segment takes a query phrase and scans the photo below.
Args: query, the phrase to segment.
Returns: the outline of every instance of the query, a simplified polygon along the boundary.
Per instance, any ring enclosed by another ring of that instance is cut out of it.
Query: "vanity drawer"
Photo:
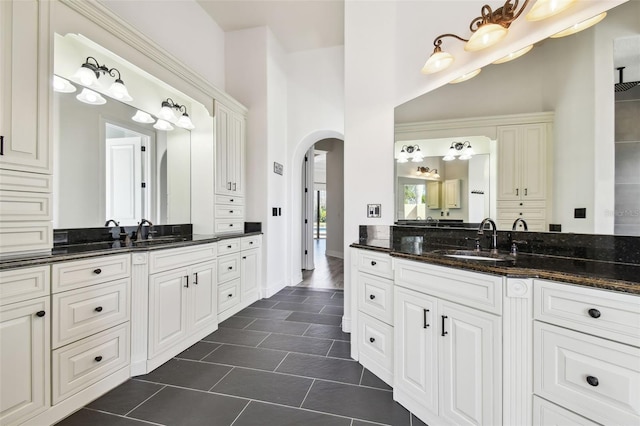
[[[640,389],[640,349],[634,347],[535,321],[534,326],[534,392],[538,395],[599,423],[625,425],[640,424],[640,400],[638,393]]]
[[[535,319],[636,346],[640,346],[640,296],[578,286],[563,284],[542,280],[534,280],[534,315]]]
[[[392,261],[389,254],[363,250],[358,250],[358,270],[385,278],[393,278]]]
[[[254,235],[252,236],[242,237],[241,242],[241,249],[243,250],[247,250],[261,247],[262,235]]]
[[[56,404],[86,388],[129,364],[129,323],[125,323],[88,338],[79,341],[56,350],[52,351],[52,403]]]
[[[7,191],[30,192],[45,193],[51,193],[53,190],[53,176],[43,174],[0,169],[0,191]]]
[[[105,256],[84,260],[56,264],[52,265],[52,292],[55,293],[63,291],[71,290],[87,286],[106,282],[118,279],[129,278],[131,270],[130,254],[125,255]]]
[[[215,232],[219,234],[230,233],[239,233],[244,231],[244,220],[228,219],[221,219],[215,221]]]
[[[52,296],[52,304],[55,317],[52,323],[52,347],[57,348],[91,335],[113,326],[129,320],[130,316],[129,302],[130,286],[130,279],[124,279],[113,282],[88,287],[66,292],[59,293]]]
[[[51,202],[52,198],[51,194],[41,193],[31,193],[7,191],[0,191],[0,216],[3,221],[50,221],[52,216],[51,209]]]
[[[150,252],[149,257],[149,274],[165,271],[205,261],[209,261],[215,259],[217,255],[217,243],[212,243],[208,244],[198,245],[172,249],[159,250]]]
[[[538,209],[520,208],[516,209],[504,208],[499,208],[497,211],[497,220],[508,220],[512,222],[517,218],[521,218],[528,222],[530,220],[546,220],[546,209]]]
[[[233,239],[226,239],[218,241],[218,255],[221,256],[228,254],[239,252],[241,249],[241,238],[235,238]]]
[[[576,414],[572,412],[534,395],[533,400],[533,426],[547,426],[551,425],[574,426],[599,426],[598,424]]]
[[[0,271],[0,306],[31,299],[50,295],[50,265],[34,267]]]
[[[366,314],[359,315],[358,328],[359,328],[358,339],[359,362],[365,367],[387,383],[392,385],[393,365],[393,356],[394,328]]]
[[[228,206],[224,205],[217,205],[215,209],[215,218],[222,219],[239,219],[244,218],[244,206],[238,205],[232,205]]]
[[[497,202],[498,216],[501,209],[510,209],[514,210],[521,209],[537,209],[546,210],[546,201],[542,200],[532,200],[534,201],[526,200],[500,200]]]
[[[51,221],[33,221],[31,222],[0,222],[0,245],[3,253],[9,253],[25,251],[49,251],[53,245],[52,241],[53,231]]]
[[[240,278],[218,286],[218,313],[221,313],[234,306],[240,303]]]
[[[220,204],[229,205],[244,205],[244,199],[243,197],[222,195],[216,195],[215,198],[215,203],[216,205]]]
[[[388,324],[393,325],[393,281],[381,278],[362,272],[358,272],[358,309]]]
[[[241,257],[240,253],[239,253],[218,257],[218,264],[217,273],[218,283],[226,282],[240,277],[240,261]]]

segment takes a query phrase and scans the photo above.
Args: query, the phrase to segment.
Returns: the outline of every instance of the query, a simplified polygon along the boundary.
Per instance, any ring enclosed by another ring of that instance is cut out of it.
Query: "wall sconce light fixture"
[[[452,142],[452,143],[447,153],[443,158],[443,161],[451,161],[456,159],[456,155],[461,160],[469,160],[475,154],[469,141],[463,142]]]
[[[152,126],[157,130],[170,131],[174,130],[174,127],[167,121],[162,119],[158,119],[156,123]]]
[[[418,167],[416,173],[418,176],[422,176],[428,179],[436,180],[441,178],[439,174],[437,169],[431,169],[428,167]]]
[[[73,76],[83,85],[89,87],[94,87],[98,84],[98,80],[101,75],[106,74],[112,77],[116,77],[115,81],[111,85],[108,90],[108,94],[115,99],[128,102],[133,100],[128,91],[121,78],[120,71],[115,68],[110,68],[105,65],[100,65],[94,57],[87,57],[86,61],[81,66]]]
[[[72,93],[76,91],[76,87],[67,80],[54,74],[53,79],[53,87],[54,91],[62,93]]]
[[[527,6],[530,0],[525,0],[519,8],[519,0],[506,0],[502,6],[494,10],[488,5],[481,6],[481,16],[472,20],[469,26],[472,35],[467,39],[451,33],[442,34],[434,39],[434,50],[422,69],[422,74],[431,74],[445,69],[453,63],[454,57],[449,53],[442,50],[443,38],[450,37],[465,42],[464,50],[471,52],[478,51],[494,45],[506,37],[510,26],[522,13]],[[528,21],[536,21],[548,18],[565,10],[577,0],[537,0],[526,17]]]
[[[410,158],[412,162],[423,162],[423,156],[421,152],[420,148],[417,144],[415,145],[404,145],[401,149],[400,153],[398,154],[397,163],[405,163],[409,161]]]
[[[168,98],[164,101],[162,101],[161,108],[157,115],[161,119],[168,121],[174,122],[178,126],[185,129],[191,130],[195,128],[187,112],[186,106],[175,103],[171,98]],[[182,114],[178,118],[174,110],[176,110]]]
[[[552,38],[559,38],[571,35],[577,33],[590,27],[596,24],[601,21],[606,17],[607,13],[604,12],[600,14],[588,19],[581,22],[577,23],[570,27],[549,37]]]
[[[143,111],[139,110],[138,109],[136,113],[132,118],[132,120],[139,123],[150,124],[155,122],[155,121],[151,115]]]
[[[87,88],[83,88],[80,94],[78,94],[75,98],[84,103],[92,105],[101,105],[106,103],[106,100],[98,93],[94,91]]]

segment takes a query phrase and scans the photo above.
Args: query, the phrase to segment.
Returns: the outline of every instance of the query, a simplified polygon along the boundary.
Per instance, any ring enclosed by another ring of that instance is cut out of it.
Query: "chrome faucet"
[[[113,223],[114,225],[115,226],[119,226],[119,222],[116,221],[112,219],[108,219],[105,223],[105,227],[109,226],[110,223]]]
[[[524,230],[524,231],[528,231],[528,227],[526,221],[522,218],[517,218],[513,223],[512,227],[512,231],[516,231],[518,223],[521,222],[523,226]]]
[[[146,223],[151,227],[154,225],[149,221],[143,218],[139,223],[136,232],[136,241],[142,241],[142,226]]]
[[[484,218],[480,225],[477,232],[478,235],[484,235],[484,228],[486,223],[489,223],[493,230],[492,234],[491,253],[496,253],[498,252],[497,247],[497,227],[495,223],[492,219],[488,218]]]

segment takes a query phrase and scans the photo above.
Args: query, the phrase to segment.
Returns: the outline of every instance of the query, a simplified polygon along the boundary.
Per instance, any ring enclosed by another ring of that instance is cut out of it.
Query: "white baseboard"
[[[325,252],[327,256],[335,257],[337,258],[344,259],[344,254],[342,251],[326,250],[326,252]]]
[[[351,333],[351,318],[349,317],[343,316],[342,319],[342,331],[346,333]]]
[[[268,298],[279,292],[281,290],[286,286],[284,283],[280,283],[276,284],[273,284],[269,286],[263,288],[263,290],[262,294],[263,298]]]
[[[301,272],[297,274],[296,273],[293,277],[292,275],[290,286],[294,286],[301,283],[303,280],[303,276]]]

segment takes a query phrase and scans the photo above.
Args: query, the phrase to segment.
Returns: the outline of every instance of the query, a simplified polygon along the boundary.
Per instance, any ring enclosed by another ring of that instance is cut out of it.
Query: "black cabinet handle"
[[[248,258],[245,256],[244,256],[241,258],[245,260]]]
[[[425,329],[429,327],[429,324],[427,324],[427,313],[431,311],[427,309],[423,309],[423,328],[425,328]]]
[[[376,265],[376,262],[375,261],[371,261],[371,265],[374,266]]]
[[[232,245],[228,245],[227,248],[230,249],[232,248]]]
[[[231,199],[228,201],[233,202],[234,202],[234,199]]]
[[[228,298],[232,298],[233,296],[233,294],[228,294]]]
[[[236,191],[236,183],[233,183],[233,190]]]
[[[445,319],[449,318],[446,316],[442,315],[442,332],[441,336],[445,337],[444,336],[449,333],[446,331],[445,330]]]
[[[235,225],[231,224],[230,223],[229,227],[233,227]]]
[[[231,190],[231,182],[228,182],[227,185],[227,189],[230,190]]]
[[[46,313],[45,311],[40,311],[36,313],[36,316],[40,317],[44,317]]]
[[[528,190],[529,189],[525,188],[525,191],[524,195],[527,196],[528,194]]]
[[[98,362],[102,361],[103,357],[102,356],[98,356],[94,358],[96,362]]]
[[[0,136],[0,155],[4,155],[4,136]]]
[[[98,275],[101,274],[102,270],[100,268],[96,268],[98,269],[93,270],[94,273]]]
[[[99,306],[94,309],[96,312],[102,312],[103,308],[104,307]]]
[[[376,299],[375,298],[375,295],[372,294],[368,297],[372,300]]]
[[[232,210],[230,210],[229,213],[232,214],[235,212]]]
[[[193,284],[196,285],[198,284],[198,273],[196,273],[198,272],[194,273],[194,277]]]
[[[587,383],[590,385],[595,387],[599,385],[599,381],[597,377],[591,376],[587,376],[586,379]]]
[[[230,266],[229,265],[228,270],[233,270],[233,268],[234,267]]]
[[[253,245],[253,241],[250,241],[249,244],[252,245]]]
[[[588,314],[593,318],[598,318],[601,316],[601,312],[598,309],[592,308],[588,310]]]
[[[188,275],[183,277],[187,278],[186,279],[186,285],[184,287],[188,288],[189,286],[189,277]]]
[[[372,343],[375,342],[375,338],[372,337],[368,340]]]

